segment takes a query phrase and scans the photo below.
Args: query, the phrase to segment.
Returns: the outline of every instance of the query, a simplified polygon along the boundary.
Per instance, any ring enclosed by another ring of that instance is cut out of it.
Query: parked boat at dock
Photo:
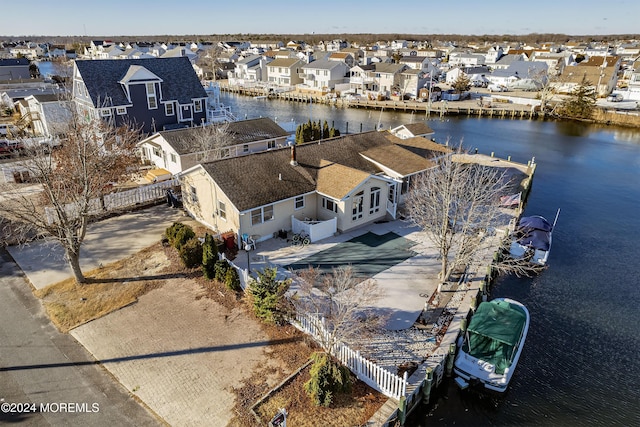
[[[522,351],[528,331],[530,320],[529,312],[525,306],[517,301],[506,298],[498,298],[491,301],[481,303],[472,317],[464,336],[460,338],[458,352],[454,364],[455,381],[461,389],[465,389],[472,385],[479,385],[485,389],[501,393],[506,391],[514,372]]]
[[[544,266],[548,261],[552,240],[552,232],[557,222],[560,211],[558,208],[553,224],[549,223],[543,216],[532,216],[522,217],[519,221],[513,234],[513,239],[509,251],[511,257],[518,259],[524,258],[528,259],[531,263]]]

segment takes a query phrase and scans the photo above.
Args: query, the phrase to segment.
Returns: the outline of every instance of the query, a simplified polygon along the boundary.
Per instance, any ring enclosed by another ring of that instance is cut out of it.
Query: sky
[[[245,0],[241,1],[199,0],[176,1],[162,0],[111,0],[107,1],[83,0],[29,0],[25,3],[14,0],[0,0],[0,36],[105,36],[251,34],[317,34],[366,33],[495,35],[500,34],[560,33],[573,35],[640,34],[640,0],[538,0],[534,2],[521,2],[510,0],[386,0],[321,0],[317,1],[297,0]]]

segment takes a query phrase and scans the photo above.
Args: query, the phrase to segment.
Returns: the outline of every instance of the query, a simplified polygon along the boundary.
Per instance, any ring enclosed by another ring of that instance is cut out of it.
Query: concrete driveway
[[[125,258],[159,241],[163,232],[175,221],[192,221],[184,216],[181,210],[172,209],[163,204],[93,223],[89,227],[85,240],[81,249],[80,263],[83,271],[86,272],[96,268]],[[62,247],[56,241],[37,241],[25,246],[9,246],[8,251],[26,275],[28,279],[37,290],[71,277],[72,273],[66,261]]]

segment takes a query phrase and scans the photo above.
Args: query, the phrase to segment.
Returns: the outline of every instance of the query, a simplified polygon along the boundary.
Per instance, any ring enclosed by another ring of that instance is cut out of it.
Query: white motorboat
[[[501,393],[506,391],[523,349],[529,326],[530,318],[527,308],[519,302],[505,298],[498,298],[488,302],[482,302],[474,313],[464,334],[459,340],[459,348],[454,364],[455,381],[461,389],[465,389],[472,385],[479,385],[485,389]]]

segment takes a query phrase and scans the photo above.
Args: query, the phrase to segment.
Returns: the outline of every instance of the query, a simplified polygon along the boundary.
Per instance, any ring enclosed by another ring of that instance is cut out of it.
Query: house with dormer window
[[[185,127],[200,125],[206,121],[207,95],[187,57],[169,58],[106,60],[87,60],[75,62],[73,76],[73,99],[79,111],[91,118],[107,120],[117,126],[128,124],[147,134],[166,129]]]

